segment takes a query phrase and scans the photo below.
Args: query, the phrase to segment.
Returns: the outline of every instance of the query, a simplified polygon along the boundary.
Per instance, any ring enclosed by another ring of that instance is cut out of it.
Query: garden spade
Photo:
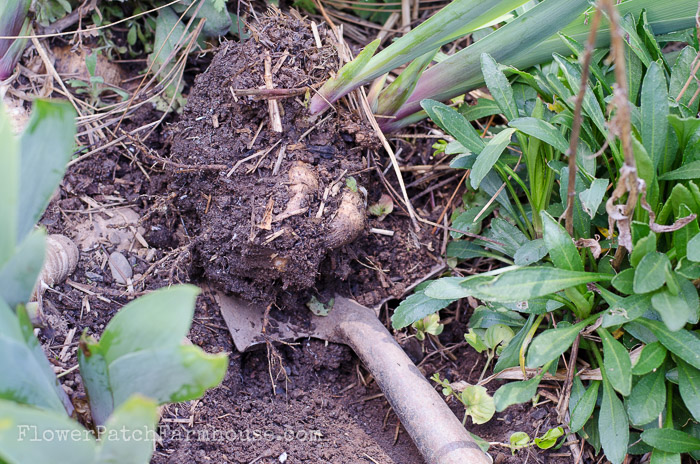
[[[375,311],[343,296],[336,296],[332,309],[327,316],[311,316],[311,326],[303,328],[267,318],[268,328],[275,331],[274,339],[286,340],[311,337],[349,345],[371,373],[418,449],[428,464],[490,464],[493,460],[480,449],[469,433],[455,416],[438,392],[432,387],[377,317]],[[265,323],[264,309],[239,298],[216,292],[215,296],[238,351],[243,351],[256,344],[265,343],[265,337],[262,332]]]

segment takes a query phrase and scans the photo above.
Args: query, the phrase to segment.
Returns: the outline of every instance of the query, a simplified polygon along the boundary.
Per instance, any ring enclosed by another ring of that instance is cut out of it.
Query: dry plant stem
[[[274,132],[280,133],[283,131],[282,126],[279,107],[277,100],[272,98],[268,100],[268,110],[271,123],[271,127]],[[264,77],[265,85],[268,90],[272,90],[274,86],[272,82],[271,67],[271,57],[269,51],[266,50],[264,60]]]
[[[620,266],[626,249],[631,252],[632,246],[629,224],[637,202],[639,192],[644,189],[643,182],[638,179],[635,160],[632,149],[631,136],[631,123],[626,76],[626,64],[624,54],[624,39],[619,24],[620,18],[612,0],[601,0],[601,5],[606,11],[610,22],[611,46],[614,63],[616,83],[614,87],[614,99],[617,112],[615,118],[621,142],[624,159],[624,164],[621,168],[616,187],[606,204],[606,209],[609,215],[609,230],[612,235],[614,222],[617,221],[618,229],[618,245],[612,265],[616,270]],[[615,202],[623,197],[625,193],[629,194],[625,205],[616,205]]]
[[[574,117],[569,148],[567,205],[565,212],[565,223],[567,231],[573,237],[573,216],[575,193],[576,195],[575,185],[577,170],[576,158],[577,152],[577,148],[582,121],[581,114],[583,100],[587,87],[589,71],[592,53],[595,48],[596,36],[602,14],[600,6],[596,9],[588,37],[583,57],[582,69],[580,82],[579,91],[576,97],[575,106]]]
[[[577,358],[580,342],[580,334],[575,339],[573,343],[569,360],[566,380],[562,388],[562,393],[557,408],[558,420],[563,423],[568,409],[574,375]]]

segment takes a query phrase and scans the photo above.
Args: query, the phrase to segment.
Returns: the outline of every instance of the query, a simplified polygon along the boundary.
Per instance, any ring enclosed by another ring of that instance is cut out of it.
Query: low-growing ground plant
[[[447,153],[456,153],[451,166],[469,170],[469,186],[486,194],[487,203],[466,196],[464,210],[453,218],[453,229],[482,234],[487,240],[468,241],[455,232],[446,254],[456,260],[496,256],[508,266],[488,273],[465,277],[444,277],[422,287],[399,306],[392,319],[395,329],[407,326],[461,298],[473,297],[486,303],[475,311],[466,340],[482,349],[490,347],[477,332],[504,324],[517,331],[499,356],[493,372],[519,367],[525,380],[506,384],[494,393],[495,411],[532,399],[546,372],[554,373],[562,355],[567,361],[559,407],[560,419],[615,464],[622,463],[626,455],[651,453],[651,462],[679,462],[684,452],[700,458],[700,341],[698,337],[700,266],[700,230],[697,217],[700,212],[700,122],[698,118],[697,42],[692,35],[655,36],[645,12],[616,19],[620,29],[612,27],[613,49],[593,49],[594,35],[586,46],[562,33],[558,38],[571,52],[552,54],[553,62],[525,70],[501,65],[488,54],[481,55],[481,73],[492,97],[457,109],[429,99],[420,102],[425,112],[455,141],[441,147]],[[472,126],[471,120],[492,116],[489,139]],[[679,51],[665,52],[664,42],[690,36],[690,43]],[[581,381],[576,361],[583,361],[596,373],[595,380]],[[601,20],[599,12],[592,20],[594,30]],[[527,368],[538,373],[529,379]]]
[[[228,363],[226,354],[207,354],[198,347],[183,343],[192,320],[198,288],[181,286],[157,291],[138,299],[124,307],[107,326],[98,341],[86,333],[81,336],[78,356],[80,373],[88,396],[92,422],[90,431],[71,419],[74,407],[59,382],[36,337],[25,307],[36,285],[44,261],[45,231],[34,226],[61,180],[72,151],[75,129],[73,108],[66,103],[36,100],[28,127],[19,140],[13,136],[10,122],[0,107],[0,139],[4,141],[0,157],[0,214],[3,218],[0,228],[0,370],[5,373],[0,378],[0,462],[19,464],[48,461],[90,463],[124,462],[148,463],[153,449],[158,404],[194,400],[222,381]]]

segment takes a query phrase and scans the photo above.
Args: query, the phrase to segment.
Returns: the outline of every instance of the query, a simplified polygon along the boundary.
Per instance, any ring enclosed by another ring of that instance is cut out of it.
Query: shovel
[[[375,311],[341,296],[336,296],[332,309],[326,317],[311,316],[310,328],[295,327],[289,324],[268,319],[268,323],[276,329],[275,337],[282,340],[312,337],[350,346],[373,376],[396,414],[428,464],[492,464],[492,459],[482,451],[436,390],[428,382],[379,320]],[[215,296],[237,349],[241,352],[256,344],[266,343],[262,333],[264,322],[264,309],[235,297],[215,292]]]

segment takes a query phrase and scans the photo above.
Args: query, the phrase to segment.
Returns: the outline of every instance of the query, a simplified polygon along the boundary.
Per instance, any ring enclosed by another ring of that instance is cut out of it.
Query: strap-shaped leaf
[[[667,118],[669,111],[668,93],[666,79],[663,68],[655,62],[651,62],[642,85],[641,96],[642,128],[641,132],[642,140],[647,152],[651,157],[655,168],[660,164],[664,150],[668,129],[668,122]]]
[[[615,390],[616,390],[624,396],[630,395],[632,381],[631,366],[631,360],[629,354],[622,344],[618,341],[605,329],[598,329],[597,332],[601,337],[603,345],[604,357],[604,368],[609,381]]]
[[[603,381],[603,393],[599,416],[598,426],[600,434],[600,442],[607,458],[612,464],[622,464],[627,453],[627,449],[629,440],[629,429],[628,418],[623,405],[610,383],[604,374]]]
[[[479,154],[472,168],[472,172],[470,176],[470,183],[474,189],[478,188],[481,182],[497,162],[499,158],[510,142],[511,137],[516,129],[509,128],[501,131],[493,137]]]

